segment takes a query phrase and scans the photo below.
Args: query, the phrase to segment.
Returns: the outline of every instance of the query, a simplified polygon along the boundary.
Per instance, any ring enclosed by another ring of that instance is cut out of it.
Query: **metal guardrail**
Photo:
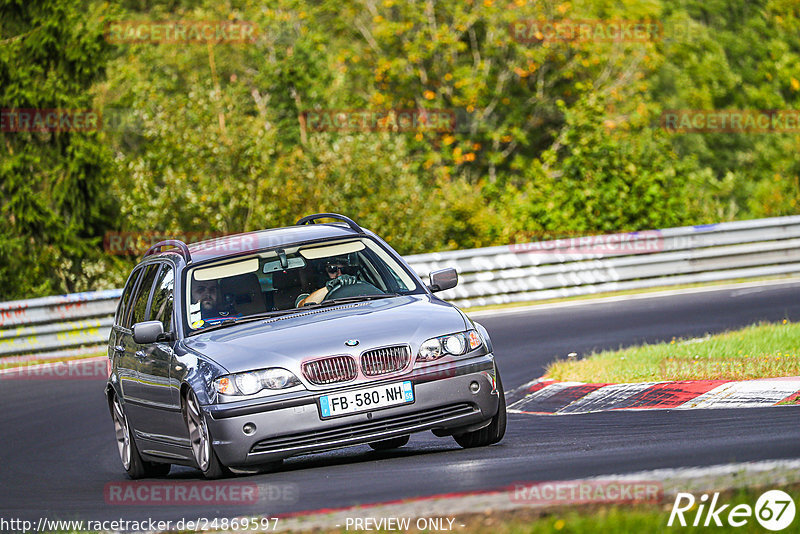
[[[0,303],[0,357],[10,357],[20,359],[54,358],[96,352],[103,349],[98,343],[107,341],[121,289],[114,289]]]
[[[594,236],[534,243],[419,255],[412,258],[412,265],[422,277],[433,270],[451,266],[459,271],[459,286],[441,293],[441,297],[463,307],[530,301],[623,290],[794,273],[800,273],[800,216],[792,216],[603,236]]]
[[[521,244],[406,256],[408,263],[424,280],[432,270],[454,266],[459,272],[458,287],[440,293],[441,297],[465,308],[483,305],[522,302],[650,287],[800,273],[800,216],[793,216],[600,236],[589,236]],[[24,360],[52,358],[104,350],[121,290],[117,289],[0,303],[0,357]]]

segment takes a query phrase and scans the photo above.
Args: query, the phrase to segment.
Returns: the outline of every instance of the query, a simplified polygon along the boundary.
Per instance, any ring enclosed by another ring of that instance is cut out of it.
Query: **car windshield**
[[[196,331],[213,326],[238,322],[245,319],[287,313],[304,306],[320,306],[343,301],[362,300],[421,292],[414,279],[387,251],[370,238],[353,239],[311,243],[267,250],[245,258],[227,259],[193,268],[188,272],[186,298],[188,323],[191,330]]]

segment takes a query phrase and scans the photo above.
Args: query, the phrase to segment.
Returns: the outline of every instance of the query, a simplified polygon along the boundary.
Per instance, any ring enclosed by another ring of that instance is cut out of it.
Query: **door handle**
[[[120,345],[118,345],[114,347],[113,350],[115,353],[124,353],[124,347]]]
[[[135,352],[135,357],[140,360],[142,360],[146,358],[146,354],[142,351],[140,350]]]

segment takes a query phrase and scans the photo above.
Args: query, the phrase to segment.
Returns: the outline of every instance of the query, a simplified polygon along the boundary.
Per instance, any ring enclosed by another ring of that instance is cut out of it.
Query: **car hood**
[[[341,305],[336,307],[306,310],[295,314],[241,324],[187,338],[183,343],[190,349],[208,357],[232,373],[273,366],[282,367],[298,373],[302,361],[335,354],[358,354],[371,348],[400,344],[409,344],[414,355],[423,341],[432,337],[465,330],[467,326],[461,313],[451,305],[425,295],[410,295]],[[358,346],[345,346],[347,340],[358,340]]]

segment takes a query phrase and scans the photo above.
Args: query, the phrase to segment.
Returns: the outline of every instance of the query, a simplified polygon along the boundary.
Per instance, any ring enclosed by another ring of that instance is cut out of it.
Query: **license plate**
[[[325,418],[405,404],[413,403],[415,397],[411,381],[405,381],[335,394],[320,396],[319,403],[321,417]]]

